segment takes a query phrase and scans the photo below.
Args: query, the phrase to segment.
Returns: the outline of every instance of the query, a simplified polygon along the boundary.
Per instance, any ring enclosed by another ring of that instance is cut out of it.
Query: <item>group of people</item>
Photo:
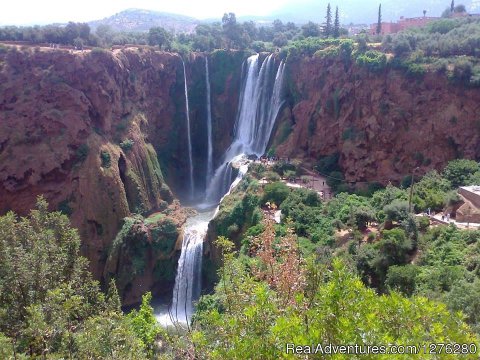
[[[450,213],[442,213],[442,217],[441,215],[442,221],[446,221],[449,222],[450,220]]]
[[[450,222],[451,214],[448,212],[443,212],[441,215],[441,220],[444,221]],[[424,213],[428,215],[429,216],[434,216],[436,215],[434,211],[431,211],[431,210],[429,207]]]

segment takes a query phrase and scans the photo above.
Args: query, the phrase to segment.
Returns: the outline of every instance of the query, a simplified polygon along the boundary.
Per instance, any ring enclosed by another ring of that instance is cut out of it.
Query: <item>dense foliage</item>
[[[114,282],[110,283],[107,296],[100,290],[98,282],[93,281],[87,267],[87,260],[79,255],[80,240],[76,231],[70,227],[68,218],[58,212],[48,213],[48,204],[40,197],[36,209],[31,211],[30,216],[20,219],[12,212],[0,218],[0,358],[21,358],[25,355],[32,357],[65,358],[107,358],[140,359],[153,355],[154,341],[159,332],[150,304],[150,295],[146,295],[139,311],[125,316],[120,309],[120,302]]]
[[[273,182],[261,188],[256,188],[260,206],[275,203],[281,209],[286,222],[275,226],[268,222],[250,227],[244,234],[242,250],[238,256],[231,251],[235,247],[224,238],[219,240],[219,246],[224,248],[224,264],[219,272],[220,280],[213,295],[203,297],[199,304],[191,340],[201,358],[233,358],[240,353],[250,358],[276,358],[284,355],[286,343],[293,342],[309,344],[320,341],[339,343],[365,343],[366,332],[377,342],[409,343],[444,337],[476,341],[480,327],[478,294],[480,281],[480,231],[460,230],[453,226],[430,227],[427,217],[416,217],[409,213],[409,188],[403,189],[390,185],[367,196],[341,193],[327,203],[321,202],[316,193],[306,189],[289,190],[281,182]],[[449,205],[456,186],[470,184],[478,171],[478,163],[467,160],[453,160],[441,174],[434,171],[415,181],[412,202],[417,211],[442,211]],[[325,171],[335,169],[335,157],[322,159],[318,167]],[[253,174],[264,177],[268,171],[255,167]],[[415,319],[416,329],[412,331],[409,320]],[[442,329],[442,334],[429,332],[434,328]],[[284,167],[273,167],[285,176]],[[395,323],[395,333],[391,333],[390,321]]]
[[[225,239],[219,239],[218,245],[224,249],[224,264],[221,269],[222,278],[214,296],[201,298],[195,318],[194,329],[190,337],[199,358],[220,359],[240,358],[259,359],[273,359],[286,357],[287,343],[304,344],[414,344],[437,341],[440,337],[447,342],[470,343],[478,340],[463,322],[460,316],[449,313],[445,306],[420,297],[406,298],[397,293],[379,296],[369,289],[338,259],[323,264],[320,256],[304,259],[299,258],[295,238],[291,232],[276,242],[274,228],[267,222],[265,233],[254,243],[255,259],[235,257],[231,250],[233,245]],[[325,355],[319,353],[311,357],[322,359]],[[386,355],[376,358],[393,358]]]

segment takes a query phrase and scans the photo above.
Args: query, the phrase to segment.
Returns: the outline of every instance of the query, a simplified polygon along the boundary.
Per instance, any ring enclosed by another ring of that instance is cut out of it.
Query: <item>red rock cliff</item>
[[[176,80],[176,71],[181,63],[177,55],[149,51],[127,50],[111,52],[99,51],[72,54],[66,51],[34,51],[29,49],[21,51],[10,50],[0,54],[0,214],[13,210],[23,215],[31,208],[37,195],[44,194],[53,209],[62,209],[71,214],[72,224],[80,230],[83,253],[90,259],[93,273],[99,278],[102,273],[106,250],[117,233],[122,219],[132,212],[147,213],[165,208],[174,199],[158,166],[157,153],[170,143],[175,108],[170,96]]]
[[[274,142],[278,155],[303,158],[313,164],[321,157],[338,152],[340,156],[340,165],[344,171],[347,181],[378,181],[385,184],[390,180],[397,181],[418,166],[424,171],[443,168],[447,161],[458,156],[475,159],[480,158],[480,90],[450,84],[444,74],[428,73],[421,79],[408,78],[402,71],[388,68],[380,73],[369,73],[367,69],[356,65],[346,66],[341,60],[312,57],[307,57],[288,63],[287,68],[288,74],[286,84],[289,89],[290,103],[281,115]]]

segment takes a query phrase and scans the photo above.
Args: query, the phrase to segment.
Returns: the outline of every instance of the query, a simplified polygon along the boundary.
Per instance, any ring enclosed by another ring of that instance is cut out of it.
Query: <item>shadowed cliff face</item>
[[[430,169],[442,169],[446,162],[456,157],[480,159],[480,91],[450,84],[444,74],[428,73],[422,79],[409,78],[401,71],[388,69],[380,73],[369,73],[367,69],[354,65],[345,67],[343,61],[313,57],[287,63],[290,104],[280,116],[274,141],[278,155],[302,158],[314,164],[319,158],[338,152],[340,156],[340,165],[344,171],[347,181],[378,181],[384,184],[389,180],[398,181],[418,165],[423,173]]]

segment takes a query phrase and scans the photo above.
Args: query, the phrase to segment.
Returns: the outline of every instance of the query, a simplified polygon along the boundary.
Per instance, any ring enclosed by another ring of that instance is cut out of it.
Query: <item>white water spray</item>
[[[212,125],[211,102],[211,95],[209,74],[208,59],[205,55],[205,61],[206,83],[206,97],[207,119],[207,135],[208,147],[207,162],[206,181],[207,185],[213,174],[213,156],[212,133]]]
[[[164,326],[175,325],[188,326],[194,311],[194,302],[199,298],[201,287],[201,268],[203,245],[203,241],[207,231],[209,222],[217,213],[219,208],[219,202],[238,184],[248,168],[247,154],[263,155],[265,151],[279,111],[284,102],[281,96],[284,69],[285,65],[281,62],[275,74],[273,54],[267,57],[259,70],[259,55],[254,55],[247,59],[246,70],[246,76],[241,91],[237,121],[235,125],[235,136],[233,142],[224,155],[222,164],[218,167],[212,177],[213,163],[211,128],[210,89],[208,67],[208,59],[206,63],[207,95],[208,161],[212,163],[211,168],[207,162],[207,178],[206,203],[197,206],[212,209],[212,203],[216,210],[203,211],[188,220],[185,229],[173,294],[172,304],[168,310],[156,316],[158,320]],[[190,163],[191,165],[191,149],[187,86],[185,77],[185,93],[187,105],[187,116]],[[232,184],[232,164],[238,169],[238,175]],[[193,195],[193,167],[190,166],[190,173]]]
[[[190,198],[193,198],[194,194],[194,189],[193,166],[192,150],[191,133],[190,120],[189,111],[189,107],[188,90],[186,73],[184,60],[182,59],[183,70],[184,76],[184,88],[186,107],[187,132],[188,147],[189,165],[189,176],[190,194]]]
[[[231,160],[240,154],[255,155],[260,156],[264,154],[279,111],[284,102],[281,95],[285,65],[282,60],[275,74],[274,59],[273,53],[263,61],[259,71],[259,54],[247,58],[246,77],[241,92],[239,109],[234,131],[235,135],[234,140],[224,155],[222,163],[216,170],[207,187],[205,198],[207,203],[217,204],[219,200],[228,189],[232,180],[229,174],[231,175]]]

